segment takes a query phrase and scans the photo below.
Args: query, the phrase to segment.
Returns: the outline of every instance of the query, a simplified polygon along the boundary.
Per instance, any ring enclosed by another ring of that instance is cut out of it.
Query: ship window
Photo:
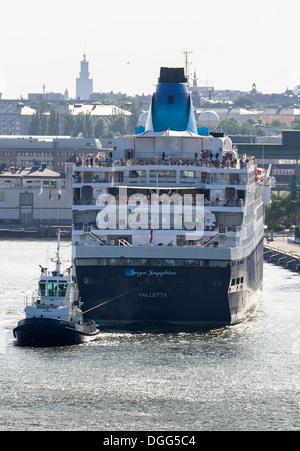
[[[190,260],[185,260],[185,265],[188,266],[199,266],[200,264],[200,260],[194,260],[188,259]]]
[[[40,285],[40,292],[41,296],[46,296],[46,284],[44,282],[40,282],[39,287]]]
[[[58,286],[58,296],[60,297],[64,297],[66,296],[67,288],[68,285],[67,282],[60,282]]]
[[[196,175],[195,171],[181,171],[180,176],[183,178],[195,178],[195,173]]]
[[[231,286],[234,286],[236,282],[236,279],[232,279]]]
[[[240,278],[237,278],[237,285],[241,284],[240,283]]]
[[[50,281],[52,282],[48,282],[48,295],[49,297],[53,297],[57,296],[57,281]]]
[[[174,104],[174,95],[168,95],[167,102],[169,104]]]

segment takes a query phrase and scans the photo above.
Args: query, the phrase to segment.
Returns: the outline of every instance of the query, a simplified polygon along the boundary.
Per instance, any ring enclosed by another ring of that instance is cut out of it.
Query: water
[[[19,240],[0,240],[0,420],[0,430],[64,430],[151,431],[252,430],[300,430],[300,387],[299,374],[300,364],[300,276],[270,264],[265,264],[265,284],[263,300],[253,317],[243,324],[206,333],[192,334],[102,334],[97,341],[84,345],[52,349],[20,348],[14,345],[12,329],[23,316],[23,296],[35,288],[39,270],[38,265],[47,266],[47,256],[54,257],[56,242]],[[63,253],[68,259],[70,254],[69,243],[64,243]]]

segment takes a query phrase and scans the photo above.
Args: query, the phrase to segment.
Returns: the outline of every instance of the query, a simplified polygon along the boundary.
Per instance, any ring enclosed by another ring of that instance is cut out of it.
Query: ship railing
[[[218,231],[218,233],[223,235],[229,233],[240,233],[242,230],[242,226],[230,225],[223,226],[223,225],[218,226],[214,224],[204,224],[204,232],[214,232]],[[98,235],[95,232],[99,230],[95,223],[88,225],[75,223],[74,226],[74,231],[78,230],[90,234],[90,236],[98,241],[102,245],[110,245]],[[191,229],[184,226],[182,229],[175,228],[175,225],[170,225],[169,231],[175,231],[179,233],[188,231]],[[120,243],[117,244],[127,246],[131,244],[124,239],[119,239]],[[68,280],[72,277],[68,274],[66,274],[66,279]],[[164,225],[160,222],[160,229]],[[120,231],[124,231],[124,229],[120,229]],[[131,231],[133,229],[128,229]],[[46,274],[44,272],[43,276]]]
[[[131,247],[132,246],[129,242],[124,239],[118,239],[118,242],[119,246],[127,246]]]
[[[89,231],[90,235],[94,238],[99,241],[100,245],[105,246],[107,245],[107,243],[97,235],[91,231]]]
[[[216,179],[212,177],[210,177],[206,178],[201,176],[202,177],[197,178],[197,182],[202,184],[209,185],[216,185],[235,186],[243,186],[247,185],[247,181],[244,179],[240,179],[238,178],[229,180],[227,179]]]
[[[202,158],[200,157],[183,159],[177,158],[161,158],[157,157],[145,159],[133,158],[125,160],[100,159],[96,163],[83,159],[82,161],[76,162],[76,168],[95,168],[99,167],[104,168],[126,166],[143,166],[147,165],[158,166],[194,166],[210,168],[233,169],[245,169],[250,163],[251,165],[254,157],[247,157],[237,160],[233,160],[229,158],[222,160],[222,161],[216,158]]]
[[[172,243],[167,244],[162,242],[157,244],[151,244],[148,242],[141,240],[138,243],[130,245],[131,249],[143,247],[148,248],[170,248],[170,246],[174,247],[187,248],[185,247],[192,248],[205,248],[224,249],[228,249],[237,248],[239,245],[239,238],[233,238],[229,241],[219,241],[219,235],[215,235],[215,236],[206,242],[190,243],[185,242],[179,243]],[[109,240],[105,246],[120,246],[116,240]],[[85,242],[76,242],[74,246],[83,247],[88,244]],[[89,242],[89,246],[93,247],[97,247],[98,245]]]
[[[155,174],[153,175],[150,174],[149,183],[157,184],[168,183],[174,183],[174,185],[177,181],[176,176],[158,176],[158,178]]]
[[[109,177],[110,178],[101,178],[89,180],[83,180],[75,177],[74,184],[86,184],[95,186],[104,184],[121,186],[125,185],[154,184],[156,185],[157,183],[162,184],[168,183],[175,184],[177,183],[177,177],[159,177],[157,181],[157,177],[150,176],[149,180],[148,182],[146,177],[125,177],[121,179]],[[227,180],[221,179],[205,178],[200,176],[198,177],[180,177],[179,183],[183,184],[198,185],[202,187],[206,185],[213,185],[236,186],[247,186],[247,180]]]
[[[228,208],[236,207],[240,208],[244,207],[246,203],[245,203],[244,199],[240,199],[242,198],[238,199],[232,200],[231,201],[223,199],[207,201],[205,199],[204,206],[219,207],[230,207]]]
[[[210,243],[214,242],[219,236],[219,233],[218,233],[206,242],[202,244],[202,247],[209,247]]]
[[[30,293],[25,294],[24,299],[24,304],[25,308],[28,306],[33,306],[36,304],[40,304],[41,302],[41,298],[38,294],[37,290],[34,291]]]
[[[213,207],[222,207],[231,208],[235,207],[242,208],[246,205],[245,199],[240,198],[232,200],[224,199],[217,199],[209,201],[206,198],[204,201],[204,206]],[[98,205],[96,199],[77,199],[73,201],[73,206],[97,206],[100,210],[108,206],[106,205]],[[134,207],[138,207],[140,205],[130,205],[131,200],[129,196],[127,199],[128,204],[127,207],[130,208]],[[151,199],[152,198],[148,199],[148,204],[144,203],[143,205],[151,206]],[[192,199],[192,205],[196,205],[196,200],[194,196]],[[183,201],[185,197],[181,196],[181,200]],[[120,199],[116,196],[116,202]]]
[[[238,233],[242,231],[242,226],[237,226],[234,225],[230,226],[220,226],[219,229],[219,233],[222,234],[226,234],[227,232],[234,233]]]

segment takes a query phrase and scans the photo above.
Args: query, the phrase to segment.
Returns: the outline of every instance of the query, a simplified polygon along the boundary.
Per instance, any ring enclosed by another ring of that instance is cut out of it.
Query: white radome
[[[148,116],[148,112],[143,112],[140,116],[138,121],[138,125],[143,126],[145,127],[146,125],[147,120]]]
[[[209,129],[211,132],[216,131],[220,123],[220,119],[218,115],[218,114],[213,111],[205,111],[199,115],[198,123],[199,127],[205,127]]]

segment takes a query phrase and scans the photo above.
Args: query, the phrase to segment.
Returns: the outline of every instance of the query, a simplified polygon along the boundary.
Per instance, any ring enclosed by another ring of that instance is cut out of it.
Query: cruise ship
[[[218,132],[219,118],[213,111],[206,111],[196,120],[188,84],[183,68],[161,68],[160,75],[148,112],[142,114],[135,134],[115,138],[110,158],[100,155],[92,160],[77,160],[73,177],[73,222],[72,255],[75,274],[86,317],[93,320],[103,329],[175,329],[181,331],[211,329],[238,323],[248,318],[254,311],[262,296],[263,268],[264,206],[270,202],[272,179],[269,171],[259,168],[251,156],[239,155],[230,138]]]

